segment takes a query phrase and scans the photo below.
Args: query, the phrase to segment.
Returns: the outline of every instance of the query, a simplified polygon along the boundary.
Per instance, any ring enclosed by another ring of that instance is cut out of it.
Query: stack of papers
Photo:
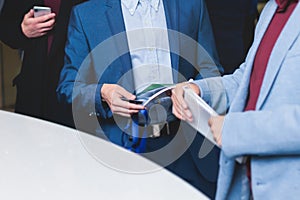
[[[184,87],[184,98],[193,116],[193,121],[188,123],[201,134],[207,139],[215,145],[219,147],[215,141],[212,134],[209,126],[208,123],[209,118],[213,116],[217,116],[218,115],[213,108],[212,108],[200,97],[189,87]],[[248,157],[239,157],[235,160],[239,163],[245,163],[247,158]]]
[[[193,116],[193,121],[188,123],[195,129],[211,142],[216,145],[217,145],[210,130],[210,128],[208,124],[208,121],[211,116],[217,116],[218,114],[201,98],[189,87],[184,87],[184,98]]]

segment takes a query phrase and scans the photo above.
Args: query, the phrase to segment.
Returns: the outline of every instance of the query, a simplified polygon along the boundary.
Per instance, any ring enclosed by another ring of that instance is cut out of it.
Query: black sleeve
[[[12,48],[19,49],[24,49],[29,41],[29,40],[23,33],[21,29],[21,25],[24,15],[29,11],[32,6],[31,4],[28,4],[28,1],[6,0],[4,3],[2,10],[0,14],[0,40]]]

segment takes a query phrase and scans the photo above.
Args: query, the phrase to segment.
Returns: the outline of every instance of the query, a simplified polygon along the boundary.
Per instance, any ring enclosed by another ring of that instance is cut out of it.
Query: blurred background
[[[12,86],[12,81],[14,78],[19,72],[21,65],[21,52],[17,50],[14,50],[10,48],[1,42],[0,43],[0,109],[9,110],[9,111],[13,111],[16,95],[16,88]]]

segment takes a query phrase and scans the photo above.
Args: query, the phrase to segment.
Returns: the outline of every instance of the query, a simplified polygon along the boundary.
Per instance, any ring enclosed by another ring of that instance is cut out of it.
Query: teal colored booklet
[[[175,120],[176,118],[172,113],[172,111],[171,90],[176,86],[174,85],[152,84],[149,86],[141,92],[136,95],[137,96],[136,101],[141,102],[142,105],[145,106],[145,110],[140,111],[139,113],[133,116],[134,121],[140,125],[145,125],[162,124]]]

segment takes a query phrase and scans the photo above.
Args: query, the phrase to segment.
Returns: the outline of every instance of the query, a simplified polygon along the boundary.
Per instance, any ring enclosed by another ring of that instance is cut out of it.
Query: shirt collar
[[[151,6],[156,10],[154,11],[158,12],[160,1],[161,0],[150,0]]]
[[[135,12],[138,6],[138,3],[141,1],[149,1],[151,6],[155,9],[156,13],[157,12],[159,8],[160,0],[121,0],[122,4],[128,9],[131,15],[133,15]]]

